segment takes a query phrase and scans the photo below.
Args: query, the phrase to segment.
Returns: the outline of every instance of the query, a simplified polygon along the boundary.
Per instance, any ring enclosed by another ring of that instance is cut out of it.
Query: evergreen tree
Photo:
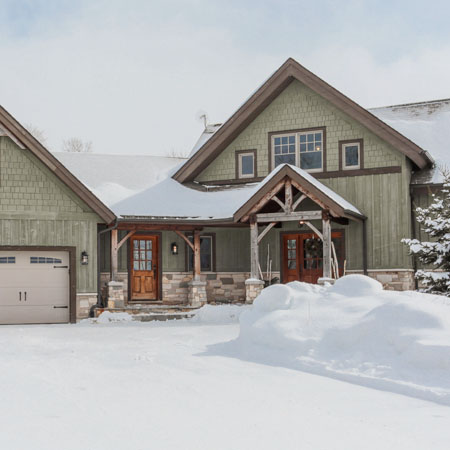
[[[450,171],[444,171],[444,184],[442,189],[438,195],[433,194],[433,199],[432,203],[428,208],[416,208],[417,218],[417,222],[422,226],[422,230],[427,234],[430,240],[421,242],[416,239],[403,239],[402,242],[409,246],[410,253],[418,257],[419,261],[426,265],[432,265],[434,270],[439,268],[440,272],[434,272],[423,270],[417,271],[416,278],[420,280],[425,287],[424,291],[430,293],[442,294],[450,297]]]

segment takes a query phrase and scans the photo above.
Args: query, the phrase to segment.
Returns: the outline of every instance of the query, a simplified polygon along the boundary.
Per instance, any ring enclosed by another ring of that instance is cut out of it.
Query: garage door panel
[[[69,253],[57,251],[0,251],[0,323],[61,323],[69,321],[70,278],[69,265]]]
[[[22,324],[67,323],[69,320],[69,308],[53,308],[53,306],[26,306],[6,306],[1,308],[0,320],[0,324]]]

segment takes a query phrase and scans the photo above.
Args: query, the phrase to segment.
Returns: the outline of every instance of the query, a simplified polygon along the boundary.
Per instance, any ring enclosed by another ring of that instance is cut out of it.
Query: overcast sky
[[[207,111],[210,122],[222,122],[273,72],[288,58],[292,57],[361,105],[367,107],[450,97],[450,7],[448,1],[365,1],[219,0],[162,1],[154,0],[0,0],[0,103],[22,123],[31,123],[46,132],[48,148],[60,151],[62,140],[74,136],[93,141],[93,151],[102,153],[159,154],[190,151],[203,127],[197,117],[199,111]]]

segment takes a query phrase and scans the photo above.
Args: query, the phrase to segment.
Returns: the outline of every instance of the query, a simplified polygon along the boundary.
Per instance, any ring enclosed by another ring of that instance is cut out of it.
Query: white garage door
[[[53,323],[62,323],[69,322],[70,277],[69,272],[69,253],[61,251],[0,251],[0,324]]]

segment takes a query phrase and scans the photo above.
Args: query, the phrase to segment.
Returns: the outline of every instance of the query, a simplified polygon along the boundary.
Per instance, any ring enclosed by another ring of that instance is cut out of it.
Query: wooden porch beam
[[[139,231],[173,231],[177,230],[182,231],[188,231],[192,232],[196,229],[202,230],[202,226],[190,225],[185,225],[163,224],[148,224],[150,223],[145,224],[127,223],[119,223],[118,230]]]
[[[332,278],[331,263],[331,226],[330,219],[324,215],[322,222],[323,246],[323,278]]]
[[[193,248],[194,256],[194,281],[200,281],[201,266],[200,249],[200,231],[195,229],[194,234],[194,250]]]
[[[292,184],[290,179],[287,179],[285,183],[285,212],[289,213],[292,212],[292,203],[293,199],[292,190]]]
[[[269,222],[275,222],[298,221],[318,220],[322,219],[322,211],[300,211],[302,212],[281,213],[262,213],[256,215],[256,220],[258,223]]]
[[[269,224],[265,227],[265,228],[259,235],[257,241],[258,245],[259,244],[268,232],[275,226],[277,222],[273,222]]]
[[[281,208],[285,211],[286,211],[286,207],[285,203],[282,202],[277,196],[278,195],[274,195],[271,199],[272,200],[279,204]]]
[[[283,179],[276,185],[257,202],[245,216],[240,219],[243,222],[249,220],[250,216],[259,210],[269,201],[271,200],[273,196],[277,194],[285,184],[285,180]]]
[[[306,200],[307,196],[304,194],[302,194],[295,202],[292,207],[292,210],[295,211],[296,209],[305,198]]]
[[[124,238],[117,244],[117,250],[119,250],[124,243],[133,235],[134,235],[136,231],[133,230],[133,231],[128,232]]]
[[[174,230],[174,231],[178,236],[182,238],[191,249],[194,253],[194,250],[195,252],[194,245],[185,234],[181,233],[179,230]]]
[[[253,216],[250,219],[250,232],[251,254],[251,275],[250,275],[252,279],[259,279],[259,262],[258,239],[258,226],[257,222]]]
[[[118,269],[118,230],[116,229],[112,229],[111,232],[111,281],[116,281],[117,277]]]

